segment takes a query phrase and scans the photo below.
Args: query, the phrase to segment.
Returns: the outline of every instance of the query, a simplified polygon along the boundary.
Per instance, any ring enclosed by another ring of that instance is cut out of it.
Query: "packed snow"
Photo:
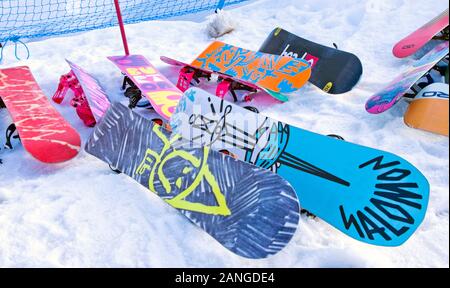
[[[271,31],[278,26],[310,40],[329,46],[335,43],[342,49],[356,54],[364,65],[364,74],[360,82],[351,92],[341,95],[328,95],[309,84],[293,95],[288,103],[269,107],[255,100],[254,104],[271,117],[322,134],[339,134],[348,141],[396,153],[420,169],[430,182],[431,192],[427,216],[417,232],[402,246],[393,248],[371,246],[352,239],[320,220],[302,216],[299,228],[291,243],[281,253],[264,260],[250,260],[234,255],[170,206],[126,176],[114,174],[104,163],[83,151],[73,160],[59,165],[45,165],[33,160],[16,141],[13,151],[0,150],[0,157],[4,163],[0,165],[0,267],[273,267],[449,267],[449,138],[409,128],[402,121],[408,104],[402,102],[384,114],[370,115],[364,109],[365,100],[412,64],[413,59],[395,59],[390,51],[396,42],[447,8],[449,3],[443,0],[419,1],[389,0],[342,1],[320,0],[255,0],[229,9],[222,23],[205,13],[161,21],[154,21],[126,26],[131,53],[144,55],[174,82],[177,77],[177,70],[162,63],[158,58],[163,55],[189,62],[209,44],[211,29],[233,28],[218,40],[256,51]],[[81,66],[98,78],[112,99],[124,99],[120,92],[121,74],[106,56],[123,54],[119,30],[112,28],[28,43],[31,54],[30,60],[15,61],[13,45],[5,48],[2,68],[19,65],[29,65],[43,90],[50,97],[55,91],[61,74],[68,72],[66,58]],[[56,107],[80,133],[85,143],[93,129],[84,127],[67,101],[64,105]],[[6,110],[0,110],[0,131],[4,131],[11,121]],[[0,141],[4,142],[4,133],[0,132]],[[216,27],[207,24],[216,21]],[[19,55],[25,52],[19,47]]]

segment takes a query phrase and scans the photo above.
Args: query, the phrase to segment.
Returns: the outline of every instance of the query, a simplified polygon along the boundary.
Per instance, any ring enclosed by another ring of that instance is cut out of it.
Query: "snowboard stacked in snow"
[[[417,52],[421,49],[425,47],[432,39],[442,40],[448,42],[449,33],[448,29],[449,23],[449,10],[448,8],[439,15],[412,33],[407,36],[396,44],[393,49],[393,53],[396,57],[400,58],[404,58],[412,55]],[[438,36],[436,35],[441,34]]]
[[[449,85],[445,83],[434,83],[421,90],[419,94],[413,99],[404,116],[405,123],[410,127],[446,136],[449,136]]]
[[[66,60],[71,69],[69,73],[61,76],[57,90],[52,98],[55,103],[61,104],[69,90],[72,90],[74,96],[71,101],[71,105],[76,109],[77,114],[86,126],[92,127],[101,120],[110,104],[108,97],[102,88],[98,80],[76,64]]]
[[[78,154],[81,144],[81,140],[79,135],[75,130],[57,111],[50,103],[39,87],[28,67],[23,66],[14,68],[0,69],[0,97],[5,105],[8,112],[10,113],[19,134],[23,147],[36,159],[45,163],[57,163],[66,161],[72,159]]]
[[[111,61],[126,75],[122,87],[126,92],[126,96],[130,98],[130,108],[136,107],[141,98],[144,97],[149,101],[153,109],[166,120],[170,119],[183,93],[176,87],[164,76],[144,57],[140,55],[130,55],[128,56],[112,56],[107,58]]]
[[[314,85],[324,91],[331,94],[340,94],[350,91],[358,82],[363,72],[362,64],[358,57],[351,53],[321,45],[300,37],[280,28],[275,28],[264,42],[259,51],[266,53],[292,57],[296,59],[301,59],[310,62],[312,72],[309,81]]]
[[[430,71],[436,64],[447,56],[449,52],[449,43],[447,42],[439,45],[418,61],[409,69],[397,77],[385,88],[374,95],[366,102],[366,109],[369,113],[376,114],[384,112],[392,107],[402,99],[402,98],[416,82]]]
[[[412,101],[404,117],[405,122],[408,126],[439,134],[448,136],[448,94],[448,85],[444,84],[448,79],[448,64],[449,42],[444,42],[436,46],[422,58],[414,63],[409,69],[394,79],[388,86],[371,97],[366,104],[366,109],[369,113],[376,114],[382,113],[390,109],[402,99],[404,98]]]
[[[259,52],[255,52],[218,41],[213,41],[190,65],[167,57],[161,57],[161,60],[171,65],[182,67],[177,85],[180,90],[184,92],[191,86],[192,79],[198,82],[200,78],[211,78],[212,74],[218,74],[219,82],[216,93],[220,98],[224,98],[227,93],[231,92],[237,101],[234,91],[239,90],[246,90],[251,92],[264,91],[280,101],[287,101],[288,99],[286,95],[299,89],[309,80],[311,73],[310,63],[302,59],[293,59],[289,57],[268,54]],[[250,100],[249,94],[244,100]]]
[[[291,183],[295,189],[303,207],[351,237],[367,243],[386,246],[397,246],[406,241],[414,232],[423,220],[428,203],[429,185],[422,173],[405,160],[393,154],[320,135],[277,121],[227,102],[196,88],[192,88],[186,92],[171,120],[171,125],[175,132],[199,144],[210,146],[214,149],[224,151],[238,159],[274,171]]]
[[[240,161],[205,147],[194,146],[189,142],[182,140],[181,136],[170,132],[119,103],[113,103],[101,123],[97,125],[93,134],[86,145],[86,151],[109,164],[132,178],[178,210],[191,221],[209,234],[229,250],[241,256],[254,259],[263,258],[278,252],[287,245],[295,233],[299,219],[300,206],[294,190],[288,183],[279,176],[271,172]]]

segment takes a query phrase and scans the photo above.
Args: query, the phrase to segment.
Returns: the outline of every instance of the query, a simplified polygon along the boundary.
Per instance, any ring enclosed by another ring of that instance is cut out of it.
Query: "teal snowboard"
[[[196,88],[192,88],[186,92],[171,120],[171,125],[175,132],[199,144],[210,145],[216,149],[258,166],[270,169],[289,181],[296,191],[303,207],[346,234],[355,239],[371,244],[385,246],[398,246],[405,242],[416,230],[424,218],[429,198],[429,184],[420,171],[407,161],[394,154],[358,145],[317,134],[282,123],[225,101]]]

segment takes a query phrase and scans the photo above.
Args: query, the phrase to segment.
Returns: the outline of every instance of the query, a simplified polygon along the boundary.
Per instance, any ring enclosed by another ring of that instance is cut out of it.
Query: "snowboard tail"
[[[437,46],[423,57],[422,59],[418,61],[409,69],[390,82],[387,87],[373,95],[366,103],[366,109],[369,113],[378,114],[386,111],[393,107],[409,90],[420,78],[428,73],[436,64],[447,56],[449,52],[449,43],[445,42]]]
[[[410,104],[404,116],[405,123],[410,127],[446,136],[449,136],[449,84],[435,83],[424,88]]]
[[[86,146],[86,151],[116,168],[159,196],[166,202],[178,210],[191,221],[212,236],[225,247],[240,256],[256,259],[267,257],[282,250],[292,238],[298,225],[300,208],[295,192],[289,184],[276,174],[203,147],[193,146],[190,142],[182,140],[179,135],[171,134],[164,129],[118,103],[113,103],[100,125],[96,127]]]
[[[35,159],[45,163],[57,163],[69,160],[76,156],[80,150],[81,142],[80,136],[50,103],[36,82],[31,72],[27,66],[11,68],[0,69],[0,95],[15,124],[23,146]]]
[[[447,33],[447,36],[441,39],[448,41],[449,12],[448,8],[439,15],[432,20],[397,43],[393,48],[393,55],[399,58],[404,58],[412,55],[418,51],[423,47],[431,40],[440,32]],[[446,32],[443,30],[447,29]]]
[[[239,159],[276,172],[291,184],[295,188],[303,208],[316,215],[352,238],[371,244],[385,246],[399,246],[410,237],[423,221],[428,204],[429,192],[429,184],[421,172],[407,161],[393,154],[320,135],[277,121],[227,102],[196,88],[191,88],[185,94],[171,120],[173,131],[199,144],[207,145],[217,150],[226,150]]]
[[[280,28],[275,28],[267,38],[259,50],[261,52],[284,56],[288,56],[297,59],[302,59],[311,63],[311,75],[309,82],[325,92],[332,94],[340,94],[350,91],[358,82],[363,72],[362,64],[358,57],[354,54],[321,45],[300,37]]]

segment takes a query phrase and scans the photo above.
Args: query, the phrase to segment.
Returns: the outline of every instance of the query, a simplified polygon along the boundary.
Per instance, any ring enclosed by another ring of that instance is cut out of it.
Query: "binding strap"
[[[416,97],[421,90],[427,86],[435,82],[432,76],[428,73],[418,80],[403,96],[403,97],[412,99]]]
[[[13,149],[12,142],[11,144],[11,139],[19,139],[19,135],[14,135],[17,129],[16,130],[16,126],[14,123],[10,125],[9,126],[6,130],[6,142],[4,146],[5,148],[9,149]]]

